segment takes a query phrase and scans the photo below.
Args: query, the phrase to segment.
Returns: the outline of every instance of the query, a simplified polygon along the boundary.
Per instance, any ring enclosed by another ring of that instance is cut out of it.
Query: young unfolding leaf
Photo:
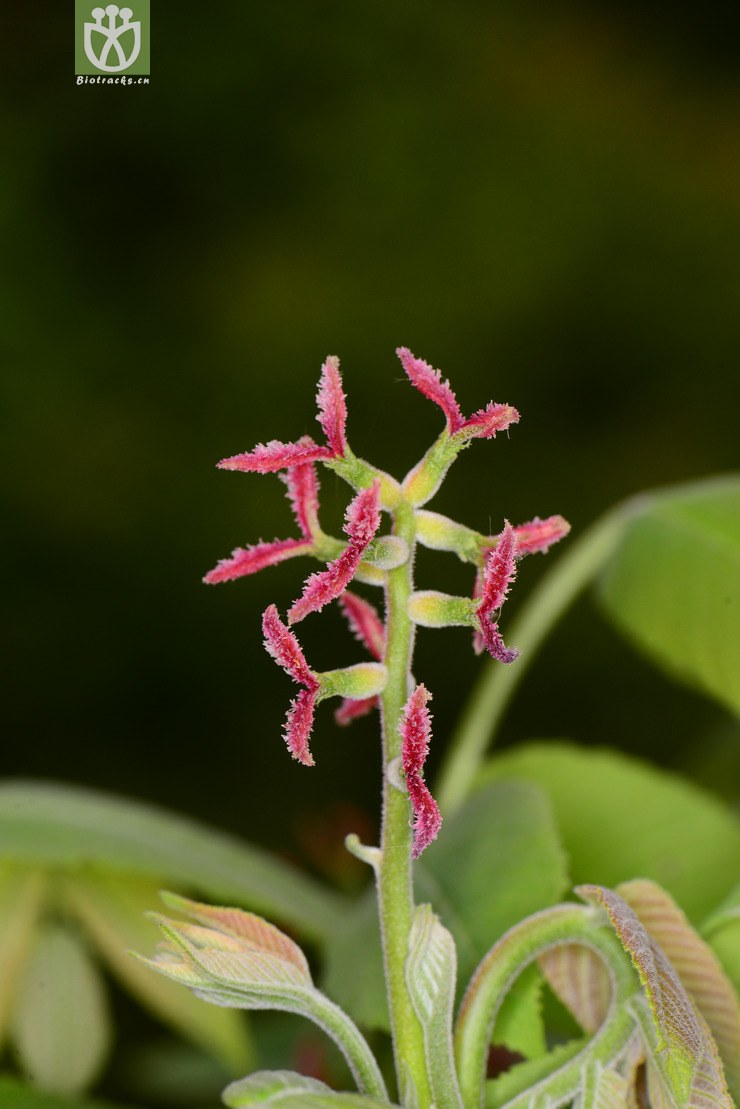
[[[389,1102],[355,1094],[335,1091],[319,1080],[289,1071],[258,1071],[230,1085],[223,1091],[222,1100],[229,1109],[250,1109],[257,1106],[279,1106],[283,1109],[389,1109]]]
[[[694,1007],[679,976],[661,947],[647,930],[629,904],[615,892],[598,886],[579,886],[577,892],[586,900],[603,906],[615,931],[638,973],[644,996],[634,1000],[633,1005],[641,1024],[653,1065],[658,1068],[661,1079],[678,1106],[696,1105],[692,1098],[698,1082],[702,1090],[711,1090],[718,1106],[732,1107],[732,1103],[724,1079],[716,1047],[704,1020]],[[642,898],[647,910],[649,900],[643,892]]]
[[[598,1060],[584,1067],[582,1086],[578,1097],[574,1104],[574,1109],[626,1109],[630,1104],[629,1078],[622,1075],[613,1067],[606,1067]]]
[[[168,901],[200,922],[196,926],[174,922],[164,917],[155,917],[165,937],[164,943],[154,957],[143,961],[162,974],[191,988],[199,997],[218,1005],[247,1009],[276,1009],[291,1012],[314,1021],[333,1039],[344,1055],[361,1092],[381,1098],[387,1097],[382,1076],[366,1042],[347,1015],[314,987],[305,958],[293,942],[263,919],[236,909],[213,908],[170,896]]]
[[[646,880],[637,880],[617,886],[617,892],[631,907],[645,928],[665,953],[695,1005],[708,1025],[725,1065],[728,1080],[733,1088],[740,1089],[740,1003],[714,952],[691,927],[685,916],[668,895],[656,883]]]
[[[442,925],[428,904],[417,907],[409,936],[409,952],[405,968],[407,985],[412,1004],[423,1029],[426,1063],[432,1095],[437,1109],[462,1109],[452,1048],[452,1015],[455,996],[456,970],[456,952],[452,936]]]

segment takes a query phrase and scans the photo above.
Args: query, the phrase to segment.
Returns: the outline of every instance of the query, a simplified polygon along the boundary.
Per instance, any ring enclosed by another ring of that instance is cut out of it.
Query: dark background
[[[374,721],[340,732],[323,706],[312,743],[318,767],[310,772],[290,762],[280,736],[291,685],[261,649],[260,613],[274,600],[284,612],[312,565],[298,561],[229,586],[204,588],[200,576],[236,545],[292,534],[293,524],[277,478],[217,472],[214,462],[265,440],[315,432],[314,387],[326,353],[341,355],[354,451],[401,477],[441,427],[441,416],[406,384],[392,351],[403,343],[449,375],[466,413],[492,399],[515,404],[524,418],[510,434],[466,451],[433,507],[483,530],[557,511],[569,517],[576,535],[614,502],[644,488],[738,468],[738,348],[740,344],[740,21],[707,4],[680,10],[666,3],[414,2],[170,5],[154,0],[151,86],[75,86],[72,5],[8,7],[5,14],[3,165],[0,183],[4,531],[3,774],[73,780],[160,802],[291,853],[340,796],[374,815],[379,781]],[[715,706],[673,684],[632,654],[585,601],[564,622],[529,677],[504,725],[502,743],[551,734],[641,752],[731,792],[729,722]],[[433,689],[438,752],[481,666],[462,631],[420,634],[415,674]],[[362,657],[335,612],[307,619],[300,636],[315,667],[343,665]],[[470,578],[450,556],[419,559],[421,586],[467,591]],[[323,476],[323,519],[338,524],[350,491],[328,472]],[[501,627],[547,565],[538,557],[524,566]]]

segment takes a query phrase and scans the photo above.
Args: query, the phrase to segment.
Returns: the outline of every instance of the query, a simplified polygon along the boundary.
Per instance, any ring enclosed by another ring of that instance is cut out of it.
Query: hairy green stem
[[[505,666],[489,660],[470,698],[450,743],[439,775],[436,795],[442,811],[448,815],[458,808],[466,796],[510,700],[534,658],[540,645],[561,616],[590,582],[612,550],[627,518],[624,507],[620,506],[599,519],[558,561],[530,595],[510,629],[506,641],[517,644],[522,653],[515,663]]]
[[[429,1109],[431,1097],[426,1069],[423,1030],[412,1005],[405,978],[405,967],[414,908],[411,865],[411,834],[408,797],[399,787],[401,743],[399,724],[409,692],[409,680],[415,628],[406,609],[413,589],[413,562],[415,527],[413,508],[403,501],[394,511],[395,533],[406,541],[410,554],[406,564],[388,573],[386,596],[386,642],[385,663],[389,676],[382,698],[383,765],[383,802],[380,853],[376,868],[380,922],[389,1010],[398,1082],[402,1103],[416,1103],[420,1109]]]
[[[639,982],[620,944],[611,931],[598,925],[593,909],[573,904],[564,904],[538,913],[512,928],[487,954],[475,972],[462,1003],[455,1033],[455,1048],[461,1092],[464,1104],[471,1109],[484,1103],[486,1061],[497,1014],[508,991],[520,973],[543,951],[562,944],[584,944],[600,955],[609,971],[612,982],[612,998],[609,1012],[602,1026],[585,1049],[566,1064],[538,1083],[536,1092],[553,1094],[553,1104],[564,1104],[575,1094],[581,1070],[587,1057],[609,1062],[624,1047],[634,1026],[633,1018],[624,1006],[625,1000],[639,990]],[[534,1104],[534,1091],[531,1087],[518,1105]]]

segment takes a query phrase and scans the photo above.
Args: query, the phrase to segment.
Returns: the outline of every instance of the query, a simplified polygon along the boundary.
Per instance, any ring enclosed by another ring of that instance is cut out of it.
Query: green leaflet
[[[695,923],[701,920],[724,898],[735,875],[740,873],[740,821],[728,806],[680,777],[658,770],[634,758],[606,750],[585,749],[554,741],[531,743],[494,757],[484,768],[478,779],[481,786],[497,780],[521,779],[536,783],[548,794],[570,866],[572,880],[614,886],[637,875],[652,879],[664,887]]]
[[[101,1100],[75,1097],[57,1096],[27,1085],[13,1078],[0,1076],[0,1109],[143,1109],[143,1107],[129,1105],[125,1106]]]
[[[152,876],[161,882],[195,888],[213,900],[240,901],[289,923],[302,933],[322,941],[334,925],[344,900],[272,855],[191,820],[135,801],[125,800],[77,787],[47,783],[7,782],[0,786],[0,853],[6,858],[77,869],[81,863],[99,862],[111,870]]]
[[[0,1043],[4,1039],[19,981],[29,953],[44,897],[45,883],[41,874],[21,870],[5,864],[0,872]]]
[[[318,1080],[289,1071],[260,1071],[228,1086],[223,1094],[223,1102],[230,1109],[249,1109],[253,1106],[279,1105],[287,1109],[389,1109],[389,1103],[360,1095],[334,1091]]]
[[[231,1074],[244,1073],[253,1063],[253,1054],[244,1017],[232,1010],[206,1006],[189,992],[151,971],[129,955],[129,950],[141,950],[151,946],[156,934],[152,924],[145,916],[159,901],[158,885],[152,880],[105,874],[82,874],[67,885],[65,904],[78,919],[92,939],[106,962],[127,989],[160,1018],[176,1030],[202,1046],[225,1064]]]
[[[22,1067],[42,1089],[64,1094],[78,1094],[91,1085],[101,1069],[108,1053],[111,1032],[107,1003],[102,980],[86,949],[74,933],[64,926],[47,924],[39,931],[19,989],[13,1014],[11,1034]]]
[[[428,848],[414,869],[417,898],[430,901],[456,942],[459,980],[463,984],[492,942],[521,918],[558,900],[569,886],[565,859],[547,800],[539,789],[526,783],[494,783],[473,797],[445,822],[444,833]],[[323,988],[364,1026],[388,1029],[375,893],[371,889],[341,918],[328,949]],[[532,1019],[537,1020],[537,1007],[531,1006]],[[358,965],[357,951],[364,953]]]
[[[599,582],[598,593],[606,614],[635,644],[672,675],[705,692],[730,709],[740,714],[740,478],[731,476],[669,490],[632,502],[634,510]]]
[[[433,1102],[437,1109],[463,1109],[458,1085],[452,1049],[452,1020],[456,980],[456,953],[452,936],[441,924],[429,905],[423,905],[416,908],[409,938],[409,952],[405,968],[407,985],[414,1010],[422,1026],[427,1067]]]

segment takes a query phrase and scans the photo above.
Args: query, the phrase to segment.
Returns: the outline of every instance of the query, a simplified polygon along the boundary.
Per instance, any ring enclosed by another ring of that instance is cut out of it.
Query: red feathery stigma
[[[258,444],[252,451],[226,458],[218,463],[218,468],[236,471],[263,473],[275,472],[295,466],[332,458],[334,453],[327,447],[318,445],[310,437],[306,436],[297,442],[286,444],[274,439],[266,444]]]
[[[318,420],[323,430],[333,457],[344,457],[347,445],[345,432],[347,416],[346,399],[342,389],[342,380],[339,371],[339,359],[335,356],[329,356],[323,364],[316,398],[319,409]]]
[[[363,598],[346,589],[339,599],[340,606],[356,639],[363,644],[376,660],[381,661],[383,657],[385,648],[385,627],[375,607]]]
[[[295,539],[286,539],[258,543],[245,548],[236,548],[230,557],[220,560],[214,569],[208,572],[202,580],[207,584],[218,584],[256,573],[267,567],[299,555],[310,553],[312,546],[311,542]]]
[[[284,730],[286,743],[293,757],[307,767],[315,764],[309,748],[309,740],[313,722],[316,697],[316,692],[308,689],[302,689],[291,703],[288,711]]]
[[[543,520],[537,517],[531,521],[515,527],[517,558],[532,553],[545,553],[549,548],[567,535],[570,530],[570,525],[562,516],[554,515]]]
[[[499,430],[504,430],[520,419],[517,409],[505,404],[495,404],[491,402],[468,418],[464,418],[454,393],[448,381],[442,378],[441,373],[422,360],[417,358],[406,348],[401,347],[396,352],[411,382],[420,392],[439,406],[446,415],[448,434],[457,436],[463,441],[473,438],[493,438]]]
[[[275,605],[270,605],[263,615],[262,625],[265,638],[265,647],[278,664],[299,684],[304,687],[291,703],[286,717],[285,732],[286,743],[293,757],[307,766],[314,764],[308,746],[317,694],[320,687],[320,681],[314,672],[309,668],[295,634],[281,620]]]
[[[499,610],[506,599],[509,587],[516,575],[517,541],[515,532],[507,520],[497,545],[487,556],[482,575],[476,582],[481,602],[476,611],[479,623],[479,632],[474,633],[474,648],[479,652],[484,646],[495,660],[508,663],[513,662],[518,656],[518,650],[506,648],[493,614]]]
[[[379,705],[379,698],[375,695],[374,697],[356,700],[346,698],[342,700],[334,715],[336,723],[342,726],[347,726],[355,720],[368,714]]]
[[[481,587],[482,602],[478,610],[478,615],[482,616],[499,609],[505,601],[509,587],[516,575],[516,566],[517,544],[515,532],[509,522],[505,520],[505,525],[497,545],[487,556],[483,572]]]
[[[350,541],[343,553],[323,571],[310,575],[304,585],[303,593],[288,612],[288,619],[291,624],[298,622],[310,613],[317,611],[342,594],[355,574],[366,548],[373,538],[380,524],[380,482],[376,479],[371,487],[360,491],[347,508],[345,529]]]
[[[438,833],[442,820],[437,804],[425,784],[422,775],[431,736],[431,715],[426,705],[432,696],[421,683],[415,689],[405,705],[399,730],[402,740],[401,758],[406,784],[411,801],[414,817],[414,840],[412,848],[412,858],[417,859]]]
[[[262,625],[266,649],[279,665],[297,682],[313,692],[317,691],[320,684],[318,678],[309,667],[295,634],[281,621],[275,604],[268,606],[263,615]]]
[[[311,461],[300,465],[290,467],[286,475],[279,475],[287,486],[287,494],[298,526],[305,539],[311,539],[318,528],[318,499],[319,483],[315,466]],[[305,441],[300,439],[297,446]]]
[[[497,432],[506,429],[513,424],[518,422],[520,418],[518,411],[509,405],[490,402],[485,409],[480,410],[462,422],[458,430],[460,437],[465,439],[474,438],[481,438],[485,439],[494,438]]]
[[[440,407],[446,416],[448,430],[452,435],[463,425],[464,419],[454,393],[448,381],[442,379],[441,372],[422,360],[415,357],[406,347],[399,347],[396,352],[410,381],[421,393]]]
[[[346,512],[346,523],[343,529],[350,539],[351,543],[360,546],[364,550],[374,537],[380,524],[380,480],[376,478],[370,487],[362,489],[350,503]]]

